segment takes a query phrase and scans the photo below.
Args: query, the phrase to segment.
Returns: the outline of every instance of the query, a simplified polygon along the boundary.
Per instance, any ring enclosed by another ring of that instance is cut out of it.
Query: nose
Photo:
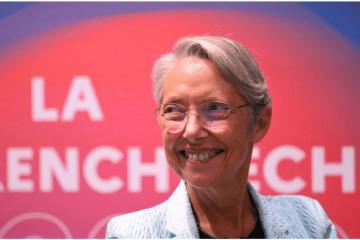
[[[196,114],[190,114],[190,111],[188,114],[188,118],[184,129],[183,136],[183,137],[187,139],[191,142],[195,142],[199,139],[205,138],[209,135],[208,134],[207,130],[203,127],[200,119],[198,115]]]

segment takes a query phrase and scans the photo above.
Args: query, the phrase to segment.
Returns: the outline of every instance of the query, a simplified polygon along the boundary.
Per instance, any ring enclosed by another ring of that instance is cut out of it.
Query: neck
[[[249,235],[253,229],[256,223],[256,213],[247,190],[247,174],[244,174],[243,181],[232,181],[232,183],[222,184],[219,186],[212,186],[205,188],[198,188],[187,183],[187,191],[198,221],[199,226],[203,232],[215,237],[232,238],[245,237]]]

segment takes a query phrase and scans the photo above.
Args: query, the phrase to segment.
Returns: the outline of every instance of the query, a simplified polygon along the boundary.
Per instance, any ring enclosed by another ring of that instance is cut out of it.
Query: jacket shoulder
[[[155,238],[168,237],[165,226],[166,210],[166,205],[167,204],[163,203],[154,207],[114,217],[108,222],[106,230],[106,238]]]
[[[281,196],[271,196],[265,197],[266,201],[270,202],[271,205],[275,205],[283,211],[288,217],[289,222],[291,217],[292,228],[299,230],[301,229],[308,234],[306,234],[308,238],[337,238],[335,227],[318,201],[309,197],[297,195],[283,195]]]

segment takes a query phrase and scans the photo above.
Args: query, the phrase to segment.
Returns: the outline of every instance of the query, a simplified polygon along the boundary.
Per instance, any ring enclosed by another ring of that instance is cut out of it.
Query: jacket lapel
[[[291,206],[287,206],[286,202],[282,201],[280,202],[277,198],[269,197],[265,197],[261,195],[248,183],[248,190],[255,204],[258,211],[261,222],[262,223],[266,238],[284,238],[282,239],[291,238],[302,238],[307,236],[302,236],[301,231],[298,231],[297,228],[301,228],[301,226],[294,226],[292,223],[296,222],[296,216],[291,216],[295,213],[289,214]]]
[[[194,216],[192,210],[190,202],[186,189],[185,182],[181,181],[176,190],[166,202],[166,229],[171,233],[171,237],[182,238],[198,238],[198,231]]]
[[[259,216],[264,229],[266,238],[303,238],[307,236],[300,233],[302,233],[301,224],[297,225],[291,224],[297,221],[296,217],[289,213],[291,206],[287,206],[284,201],[279,202],[277,198],[265,197],[256,192],[256,190],[248,183],[248,190],[259,213]],[[199,238],[197,226],[192,210],[190,201],[186,189],[184,181],[180,181],[180,183],[173,194],[171,196],[166,202],[166,228],[170,233],[170,237],[181,238]]]

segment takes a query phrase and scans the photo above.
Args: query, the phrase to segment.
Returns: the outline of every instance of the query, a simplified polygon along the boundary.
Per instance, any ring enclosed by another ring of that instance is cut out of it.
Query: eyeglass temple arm
[[[231,113],[235,110],[240,108],[245,107],[251,104],[249,103],[245,103],[247,104],[241,104],[243,105],[236,106],[231,109],[230,110],[229,112]]]

